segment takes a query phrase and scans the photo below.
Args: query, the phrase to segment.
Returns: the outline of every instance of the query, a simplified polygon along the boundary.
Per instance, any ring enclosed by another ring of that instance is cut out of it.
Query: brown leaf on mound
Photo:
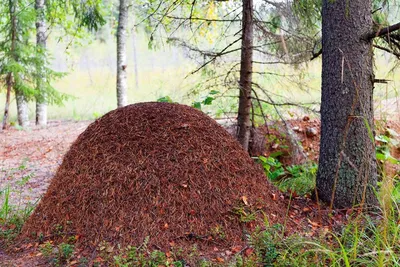
[[[81,237],[77,240],[77,245],[94,245],[103,241],[115,244],[139,246],[149,236],[149,246],[165,249],[172,243],[179,245],[198,243],[199,248],[205,247],[212,248],[217,241],[229,248],[243,243],[242,226],[237,215],[232,212],[233,207],[243,205],[243,196],[251,207],[261,206],[266,208],[266,214],[274,213],[279,215],[271,218],[270,222],[283,222],[286,206],[280,206],[271,199],[272,188],[267,182],[261,167],[254,164],[253,161],[241,147],[220,125],[200,111],[184,105],[164,103],[141,103],[111,111],[93,123],[77,138],[64,158],[44,197],[23,228],[23,237],[31,237],[32,233],[49,235],[56,240],[76,235]],[[217,227],[221,237],[213,236],[211,242],[208,238]]]

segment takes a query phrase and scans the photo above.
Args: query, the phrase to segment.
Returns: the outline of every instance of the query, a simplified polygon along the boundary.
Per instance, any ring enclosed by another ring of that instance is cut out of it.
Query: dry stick
[[[190,73],[190,75],[193,74],[197,73],[200,70],[216,59],[218,57],[227,54],[228,52],[230,53],[236,51],[238,51],[238,49],[234,49],[234,50],[227,51],[228,48],[232,46],[236,43],[242,40],[240,39],[242,38],[238,38],[238,39],[234,41],[228,45],[214,56],[214,57],[206,62],[198,68]]]
[[[255,128],[255,124],[254,122],[255,118],[255,114],[253,101],[251,101],[251,110],[252,116],[251,121],[253,132]]]
[[[319,105],[321,104],[317,102],[301,103],[303,104],[297,103],[286,102],[280,103],[273,103],[269,101],[267,101],[263,99],[259,99],[259,101],[270,105],[279,106],[293,106],[298,107],[305,110],[318,114],[320,113],[320,112],[314,109],[308,107],[302,106],[305,105]]]
[[[264,120],[266,128],[267,128],[267,134],[269,135],[270,133],[267,121],[267,119],[263,111],[262,105],[258,96],[257,92],[253,89],[252,90],[255,96],[260,108],[261,114]]]
[[[262,87],[255,83],[253,83],[256,87],[262,90],[273,104],[273,106],[278,115],[283,123],[286,131],[289,137],[289,140],[291,144],[295,151],[296,156],[297,155],[299,155],[306,161],[308,159],[302,148],[296,141],[295,135],[293,131],[291,130],[287,124],[285,119],[284,119],[276,105],[273,103],[275,103],[269,95]],[[293,160],[297,161],[299,160],[295,159]]]
[[[133,26],[136,27],[142,24],[143,22],[151,17],[157,13],[161,6],[163,2],[163,0],[161,0],[158,5],[156,9],[150,14],[145,18],[143,19],[138,23]]]
[[[376,48],[379,49],[394,55],[399,58],[400,58],[400,53],[398,53],[387,48],[379,45],[372,45]]]
[[[241,70],[234,70],[236,67],[240,65],[240,62],[238,63],[233,64],[233,65],[228,71],[226,74],[225,79],[224,77],[224,82],[227,83],[228,78],[231,73],[235,72],[239,72]]]
[[[178,0],[175,0],[171,5],[164,9],[163,8],[163,12],[165,9],[165,13],[164,11],[162,15],[161,13],[161,19],[158,19],[158,23],[155,25],[154,29],[151,33],[150,35],[150,39],[152,40],[155,33],[159,26],[161,25],[164,27],[165,27],[163,23],[164,18],[166,18],[170,12],[173,12],[176,8],[180,6],[182,0],[180,0],[181,2]],[[155,14],[151,15],[154,16]],[[161,6],[161,3],[160,4]]]
[[[397,30],[400,29],[400,21],[399,23],[386,27],[382,28],[375,32],[370,33],[366,36],[368,40],[377,37],[385,35]]]

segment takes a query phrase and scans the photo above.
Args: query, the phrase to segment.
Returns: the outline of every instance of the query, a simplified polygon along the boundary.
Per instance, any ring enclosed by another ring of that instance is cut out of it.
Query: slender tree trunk
[[[44,86],[46,82],[45,78],[44,69],[44,60],[40,59],[37,65],[37,71],[36,90],[38,91],[36,99],[36,125],[44,126],[47,125],[47,105],[46,94]],[[43,55],[45,51],[46,47],[46,27],[45,14],[44,10],[45,0],[36,0],[35,8],[37,16],[36,25],[36,44],[38,55]]]
[[[124,0],[120,0],[118,25],[117,32],[117,103],[118,107],[126,106],[128,101],[127,96],[127,59],[126,43],[127,37],[128,15],[128,2],[130,1]]]
[[[252,68],[253,46],[253,0],[243,0],[242,23],[242,36],[241,59],[240,72],[239,87],[240,91],[239,96],[238,121],[238,140],[246,151],[249,147],[251,121],[250,123],[251,98],[252,86]]]
[[[20,74],[13,73],[14,82],[13,85],[16,98],[18,118],[18,122],[20,126],[24,128],[29,125],[29,115],[28,104],[25,96],[23,91],[19,87],[21,80]],[[11,43],[12,56],[16,62],[20,61],[16,52],[16,48],[18,40],[17,41],[18,31],[18,23],[16,15],[18,11],[17,12],[17,7],[18,1],[9,0],[9,6],[11,26],[11,31],[12,45]]]
[[[4,113],[2,125],[2,129],[4,130],[7,128],[9,113],[10,98],[11,94],[12,84],[12,74],[10,73],[8,73],[6,79],[7,88],[6,95],[6,99]]]
[[[319,198],[338,208],[351,207],[358,204],[369,204],[373,205],[377,203],[374,193],[377,181],[377,174],[373,133],[373,64],[372,41],[361,38],[372,30],[372,5],[371,0],[323,0],[322,17],[322,45],[323,57],[321,113],[321,140],[319,164],[317,179],[317,190]]]

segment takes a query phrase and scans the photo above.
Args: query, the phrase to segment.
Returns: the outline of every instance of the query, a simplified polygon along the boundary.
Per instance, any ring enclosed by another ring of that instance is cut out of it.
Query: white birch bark
[[[47,125],[47,104],[46,93],[44,87],[46,81],[44,76],[44,72],[43,67],[44,61],[38,63],[37,68],[38,77],[36,83],[36,90],[38,90],[38,95],[36,99],[36,125],[44,126]],[[36,45],[38,51],[43,51],[46,47],[46,26],[45,15],[44,10],[45,0],[36,0],[35,8],[37,16],[36,25],[36,41],[37,41]]]
[[[18,121],[19,125],[24,128],[28,127],[30,123],[29,120],[29,113],[28,104],[24,95],[20,92],[16,91],[16,101],[17,105]]]
[[[117,103],[118,107],[122,107],[127,105],[128,100],[127,95],[127,69],[126,71],[127,65],[127,52],[126,45],[127,37],[128,15],[128,0],[120,0],[119,15],[117,33],[117,86],[116,84],[117,90]]]

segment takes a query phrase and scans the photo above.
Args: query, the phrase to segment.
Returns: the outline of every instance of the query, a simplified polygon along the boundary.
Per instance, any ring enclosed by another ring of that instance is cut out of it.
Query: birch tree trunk
[[[243,0],[242,23],[242,35],[241,58],[240,72],[239,87],[240,91],[239,96],[238,121],[238,140],[244,149],[248,151],[249,146],[251,122],[250,118],[252,85],[252,68],[253,46],[253,0]]]
[[[127,39],[128,13],[128,0],[120,0],[118,25],[117,32],[117,83],[116,87],[117,91],[117,103],[118,107],[126,106],[128,101],[127,96],[127,69],[126,71],[127,65],[127,54],[126,43]]]
[[[376,205],[377,201],[374,193],[377,183],[377,171],[373,131],[373,84],[374,83],[372,41],[362,37],[373,30],[372,11],[372,5],[371,0],[338,0],[334,1],[324,0],[322,8],[322,76],[321,123],[321,139],[319,163],[317,178],[317,190],[319,198],[337,208],[347,208],[363,204]]]
[[[18,117],[18,122],[21,127],[25,128],[30,125],[29,118],[29,113],[28,104],[26,100],[26,98],[23,93],[18,90],[16,90],[16,98]]]
[[[38,92],[36,99],[36,125],[44,126],[47,125],[47,108],[46,91],[44,87],[46,82],[45,78],[44,69],[44,60],[40,59],[37,65],[37,72],[36,89]],[[44,10],[45,0],[36,0],[35,8],[37,16],[36,23],[36,47],[39,55],[45,51],[46,47],[46,27],[45,14]]]

